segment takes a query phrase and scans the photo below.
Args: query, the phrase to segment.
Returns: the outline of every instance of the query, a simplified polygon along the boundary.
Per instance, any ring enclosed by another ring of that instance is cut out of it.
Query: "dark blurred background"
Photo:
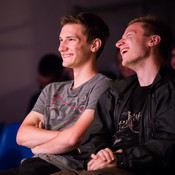
[[[175,0],[0,0],[0,122],[2,122],[6,125],[12,122],[22,121],[26,115],[28,103],[31,96],[38,90],[37,73],[37,66],[40,59],[44,54],[51,53],[59,54],[57,50],[59,43],[58,38],[60,30],[58,20],[62,16],[82,11],[87,11],[95,13],[102,17],[109,26],[111,35],[104,50],[104,51],[99,59],[99,71],[104,72],[111,73],[117,76],[118,72],[116,64],[115,45],[116,41],[120,39],[123,33],[127,23],[133,17],[149,13],[158,15],[167,20],[175,33]]]

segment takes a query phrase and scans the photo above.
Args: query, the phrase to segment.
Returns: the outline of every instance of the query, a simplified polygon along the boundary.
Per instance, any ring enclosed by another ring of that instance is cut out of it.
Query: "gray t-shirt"
[[[45,129],[52,130],[63,130],[70,127],[80,118],[82,113],[87,109],[95,109],[96,103],[99,97],[111,84],[111,80],[105,76],[101,74],[97,74],[91,79],[75,89],[71,90],[72,84],[73,86],[73,81],[69,81],[52,83],[45,88],[44,88],[39,97],[33,109],[32,110],[40,113],[45,116],[44,122],[45,120]],[[80,161],[74,159],[74,155],[78,153],[75,151],[69,153],[58,155],[52,155],[40,154],[35,156],[39,157],[55,165],[61,169],[68,169],[72,168],[76,169],[78,168],[82,168],[82,165]]]

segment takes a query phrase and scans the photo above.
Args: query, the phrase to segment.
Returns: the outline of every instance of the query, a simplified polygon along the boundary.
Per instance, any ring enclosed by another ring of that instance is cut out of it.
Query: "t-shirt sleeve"
[[[104,77],[104,78],[98,81],[97,82],[92,89],[91,94],[90,92],[88,104],[86,109],[91,109],[95,110],[96,104],[99,98],[103,92],[109,88],[112,84],[112,80],[108,79],[110,78]]]
[[[46,86],[42,91],[39,96],[32,110],[33,111],[40,113],[44,115],[44,111],[46,106],[46,96],[49,86]]]

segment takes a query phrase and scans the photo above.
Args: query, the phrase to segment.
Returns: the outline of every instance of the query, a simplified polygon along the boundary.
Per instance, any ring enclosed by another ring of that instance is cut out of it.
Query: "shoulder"
[[[117,82],[113,82],[104,92],[101,96],[101,98],[102,100],[109,99],[113,101],[112,99],[121,98],[126,95],[131,91],[132,91],[133,88],[135,88],[135,86],[137,83],[138,82],[137,75],[133,75],[129,77],[128,77]]]
[[[103,91],[107,89],[107,88],[111,86],[113,81],[109,78],[99,73],[100,74],[97,74],[81,86],[83,87],[83,88],[87,90],[88,89],[91,91],[89,92],[96,91],[95,93],[98,93],[98,90],[100,94],[102,90]]]
[[[165,68],[161,68],[156,77],[152,85],[151,90],[153,92],[155,92],[155,94],[159,94],[163,95],[164,94],[163,92],[167,93],[167,92],[171,93],[169,92],[174,92],[175,90],[175,70],[169,67],[163,67]]]
[[[155,86],[159,86],[165,84],[175,84],[175,70],[170,67],[165,67],[161,68],[156,77],[153,83],[153,86],[151,87]]]
[[[173,68],[169,67],[164,67],[160,69],[159,73],[163,79],[165,76],[165,78],[172,77],[170,78],[175,78],[175,70]]]
[[[90,85],[94,92],[100,94],[106,90],[107,89],[113,86],[114,83],[113,80],[104,75],[100,73],[96,75],[93,79],[93,83]]]
[[[63,91],[67,90],[65,89],[70,89],[70,88],[72,85],[73,81],[65,81],[63,82],[56,82],[48,84],[42,91],[42,94],[41,92],[40,97],[45,98],[49,98],[49,99],[53,97],[51,96],[55,96],[59,91],[59,93],[63,93]]]
[[[56,90],[62,87],[68,87],[72,85],[73,81],[71,79],[70,81],[56,82],[51,83],[44,88],[45,91]]]
[[[135,74],[133,75],[128,77],[113,83],[113,84],[110,89],[112,93],[114,90],[114,92],[117,91],[119,93],[124,93],[130,89],[132,88],[130,87],[136,86],[134,85],[138,82],[137,75]]]
[[[113,80],[106,76],[100,73],[99,73],[92,78],[93,83],[97,85],[98,86],[106,85],[107,86],[111,86],[113,84]]]
[[[112,81],[113,80],[108,77],[100,73],[99,73],[95,75],[94,78],[96,80],[108,81]]]

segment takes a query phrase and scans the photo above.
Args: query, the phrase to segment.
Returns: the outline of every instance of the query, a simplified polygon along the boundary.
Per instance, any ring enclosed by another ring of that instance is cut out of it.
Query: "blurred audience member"
[[[73,78],[73,73],[71,68],[64,68],[62,65],[62,60],[58,55],[52,54],[45,54],[41,59],[38,65],[38,74],[37,78],[39,83],[40,90],[31,97],[29,104],[27,113],[31,112],[30,111],[33,107],[35,103],[38,98],[39,94],[40,94],[42,89],[49,84],[53,82],[57,82],[61,81],[72,80]]]
[[[171,65],[174,70],[175,68],[175,44],[174,46],[171,53]]]

